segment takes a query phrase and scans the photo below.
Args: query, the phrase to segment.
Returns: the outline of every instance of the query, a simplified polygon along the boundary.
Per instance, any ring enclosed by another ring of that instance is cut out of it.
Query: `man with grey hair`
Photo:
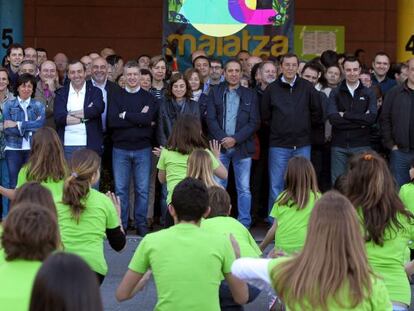
[[[85,67],[86,80],[90,80],[91,78],[91,74],[92,58],[91,59],[88,55],[84,55],[80,60],[81,62]]]
[[[105,107],[101,117],[102,118],[103,140],[103,150],[101,166],[102,166],[102,176],[103,178],[107,177],[108,172],[110,174],[109,179],[111,179],[112,171],[112,147],[113,147],[112,143],[111,134],[108,130],[108,120],[107,118],[108,106],[112,104],[114,98],[119,96],[120,88],[117,84],[108,80],[108,65],[106,61],[103,57],[98,57],[93,59],[91,65],[91,70],[92,76],[90,82],[94,86],[100,89],[102,93]]]
[[[108,105],[112,102],[112,98],[117,95],[120,90],[119,86],[115,83],[108,80],[108,63],[103,57],[99,57],[92,60],[91,65],[91,83],[96,87],[100,89],[103,95],[103,99],[105,104],[105,108],[102,114],[102,124],[104,135],[107,131],[107,117]]]
[[[30,75],[36,76],[37,74],[37,67],[35,63],[31,60],[24,60],[20,63],[19,67],[18,74],[21,75],[25,73],[32,74]]]
[[[50,127],[55,128],[55,124],[53,114],[54,100],[55,96],[55,92],[60,86],[58,80],[56,64],[52,61],[46,60],[40,65],[39,70],[39,74],[40,80],[36,88],[35,95],[35,99],[41,102],[45,105],[46,111],[46,126]]]
[[[260,148],[260,151],[257,158],[252,160],[252,176],[251,180],[252,198],[252,209],[254,217],[260,217],[258,216],[267,214],[269,176],[267,171],[268,163],[269,139],[270,131],[268,125],[262,123],[256,134]],[[276,80],[277,76],[277,69],[275,63],[271,61],[267,61],[263,62],[260,58],[260,63],[258,71],[260,73],[261,83],[256,85],[255,89],[258,99],[260,104],[265,90],[268,85]],[[255,56],[251,56],[248,60],[248,64]]]
[[[140,71],[139,64],[135,61],[128,61],[124,67],[124,74],[126,81],[126,88],[120,90],[119,94],[108,107],[108,124],[111,131],[113,144],[113,164],[116,195],[120,197],[121,203],[121,217],[123,228],[127,229],[128,222],[129,200],[129,189],[131,173],[134,181],[134,192],[135,196],[134,217],[136,225],[137,235],[144,236],[148,233],[147,218],[151,165],[151,151],[154,144],[153,139],[154,135],[154,126],[158,116],[159,104],[154,96],[140,87]]]
[[[264,91],[268,85],[275,81],[277,77],[277,68],[274,62],[270,61],[265,61],[260,64],[259,67],[261,78],[261,83],[260,88],[261,86],[262,91]]]
[[[54,56],[53,60],[55,63],[57,67],[59,82],[61,85],[64,85],[64,83],[67,77],[66,75],[66,71],[68,67],[68,57],[63,53],[59,52]]]

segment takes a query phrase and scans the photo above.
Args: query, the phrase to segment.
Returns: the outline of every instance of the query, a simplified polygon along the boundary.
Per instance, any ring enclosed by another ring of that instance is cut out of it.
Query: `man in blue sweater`
[[[126,86],[113,101],[108,107],[108,124],[112,131],[113,151],[113,166],[116,195],[120,197],[121,205],[121,218],[124,229],[126,229],[128,222],[129,200],[129,185],[131,173],[133,174],[135,199],[134,213],[137,231],[137,235],[144,236],[148,231],[146,219],[148,204],[151,163],[151,151],[153,144],[153,131],[159,108],[159,104],[155,97],[140,87],[140,69],[138,63],[134,61],[125,63],[124,72],[126,79]]]

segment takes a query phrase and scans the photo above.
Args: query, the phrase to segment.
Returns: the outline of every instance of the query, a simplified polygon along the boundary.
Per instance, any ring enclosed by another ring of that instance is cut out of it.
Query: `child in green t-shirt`
[[[231,234],[238,243],[240,250],[240,257],[252,257],[256,258],[260,257],[262,253],[254,239],[247,228],[238,221],[232,217],[230,217],[231,207],[231,202],[230,197],[226,190],[219,186],[213,186],[208,189],[210,210],[208,217],[201,222],[201,228],[216,233],[226,235],[228,238]]]
[[[302,250],[298,253],[291,256],[268,259],[239,258],[233,264],[231,272],[246,281],[261,281],[263,285],[271,284],[280,299],[285,305],[287,310],[312,310],[316,311],[329,310],[380,311],[393,311],[387,289],[382,278],[372,271],[365,250],[363,237],[361,233],[359,219],[354,207],[347,198],[335,191],[328,191],[316,203],[312,211],[307,230],[307,238]]]
[[[220,311],[219,296],[219,286],[224,275],[236,303],[244,304],[248,299],[248,292],[246,284],[233,276],[230,272],[231,265],[235,258],[233,250],[229,239],[222,235],[214,234],[200,228],[200,220],[209,213],[207,189],[203,182],[193,178],[186,178],[175,186],[169,211],[173,217],[176,225],[144,237],[140,243],[130,263],[129,268],[117,290],[116,296],[119,301],[131,299],[142,286],[142,278],[151,268],[157,290],[158,300],[155,310],[183,310]]]
[[[181,115],[174,124],[166,147],[162,149],[157,166],[159,170],[158,175],[159,182],[167,184],[167,204],[170,204],[173,191],[176,185],[187,176],[188,159],[190,154],[196,149],[204,149],[211,155],[212,168],[215,175],[220,178],[227,179],[227,171],[219,159],[220,149],[219,144],[215,143],[211,146],[215,146],[211,151],[207,149],[208,146],[202,135],[201,123],[199,119],[191,115]],[[173,225],[173,220],[167,212],[166,217],[166,227]]]
[[[356,155],[350,160],[347,176],[346,194],[356,209],[360,219],[361,229],[364,235],[367,257],[374,272],[383,278],[391,300],[396,306],[408,308],[411,301],[411,290],[407,275],[411,275],[414,271],[410,269],[403,269],[407,261],[408,245],[414,238],[414,217],[411,211],[405,207],[397,192],[395,181],[384,158],[372,151],[368,151]],[[409,264],[414,267],[414,260]]]
[[[275,238],[275,251],[282,254],[285,253],[290,254],[301,250],[305,242],[308,222],[313,208],[316,201],[320,195],[317,183],[317,178],[312,163],[307,159],[303,157],[294,157],[289,160],[287,168],[285,180],[286,188],[279,196],[274,204],[270,214],[274,219],[274,223],[267,233],[264,239],[260,245],[262,252]]]
[[[211,152],[203,149],[195,149],[188,158],[187,165],[187,177],[190,177],[198,179],[204,182],[207,187],[220,186],[220,184],[216,181],[214,177],[213,162]],[[217,148],[212,148],[212,150],[217,150],[217,154],[215,154],[215,157],[218,161],[220,150],[220,145],[217,141],[213,141],[209,144],[215,144]]]
[[[402,201],[407,209],[414,213],[414,158],[410,164],[410,168],[409,173],[411,181],[408,183],[402,186],[400,190],[399,195]]]
[[[126,243],[125,235],[121,225],[120,216],[121,213],[119,199],[109,192],[109,197],[91,187],[99,180],[100,172],[100,158],[97,153],[89,149],[81,149],[74,152],[70,160],[69,168],[70,166],[71,175],[65,180],[63,191],[62,200],[56,204],[61,236],[65,251],[76,254],[86,261],[97,276],[101,284],[106,274],[108,269],[104,254],[104,239],[107,238],[110,246],[116,251],[121,251],[124,247]]]
[[[213,186],[208,189],[209,197],[210,213],[207,218],[201,222],[201,228],[210,232],[234,238],[239,247],[240,253],[240,257],[245,257],[258,258],[262,253],[248,229],[237,220],[230,216],[231,208],[231,202],[230,197],[226,190],[219,186]],[[229,310],[243,310],[243,307],[234,302],[226,282],[225,281],[220,284],[220,306],[222,311]],[[253,286],[249,285],[249,299],[248,303],[254,301],[261,291]]]
[[[58,227],[55,213],[49,208],[26,201],[14,206],[5,220],[3,230],[1,237],[1,243],[4,249],[5,262],[0,263],[0,310],[27,311],[29,307],[31,293],[33,282],[43,260],[59,247],[60,243]]]
[[[64,180],[67,175],[67,166],[61,141],[58,135],[54,129],[48,127],[44,127],[37,130],[35,134],[33,135],[32,144],[28,160],[20,170],[18,174],[16,188],[20,187],[27,182],[34,181],[41,183],[45,187],[50,190],[55,201],[56,202],[61,200]],[[0,194],[12,200],[15,195],[15,189],[10,189],[0,186]]]
[[[95,275],[86,262],[76,255],[63,252],[55,252],[46,259],[39,270],[34,281],[31,298],[29,311],[75,310],[78,311],[104,311],[99,286]]]

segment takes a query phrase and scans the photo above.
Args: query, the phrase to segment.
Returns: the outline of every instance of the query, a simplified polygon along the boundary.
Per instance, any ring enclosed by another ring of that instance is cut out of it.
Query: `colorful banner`
[[[164,6],[163,39],[163,48],[166,55],[170,55],[177,58],[179,69],[183,70],[191,66],[191,53],[196,50],[203,49],[209,56],[225,60],[235,56],[241,50],[248,50],[252,55],[261,56],[277,56],[293,50],[294,4],[294,0],[170,0],[166,0]]]

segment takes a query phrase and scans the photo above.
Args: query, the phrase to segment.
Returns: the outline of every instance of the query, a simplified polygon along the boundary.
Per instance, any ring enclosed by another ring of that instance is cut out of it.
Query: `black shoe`
[[[148,234],[149,231],[147,226],[145,225],[139,225],[138,227],[137,225],[136,234],[139,236],[143,237],[147,234]]]

